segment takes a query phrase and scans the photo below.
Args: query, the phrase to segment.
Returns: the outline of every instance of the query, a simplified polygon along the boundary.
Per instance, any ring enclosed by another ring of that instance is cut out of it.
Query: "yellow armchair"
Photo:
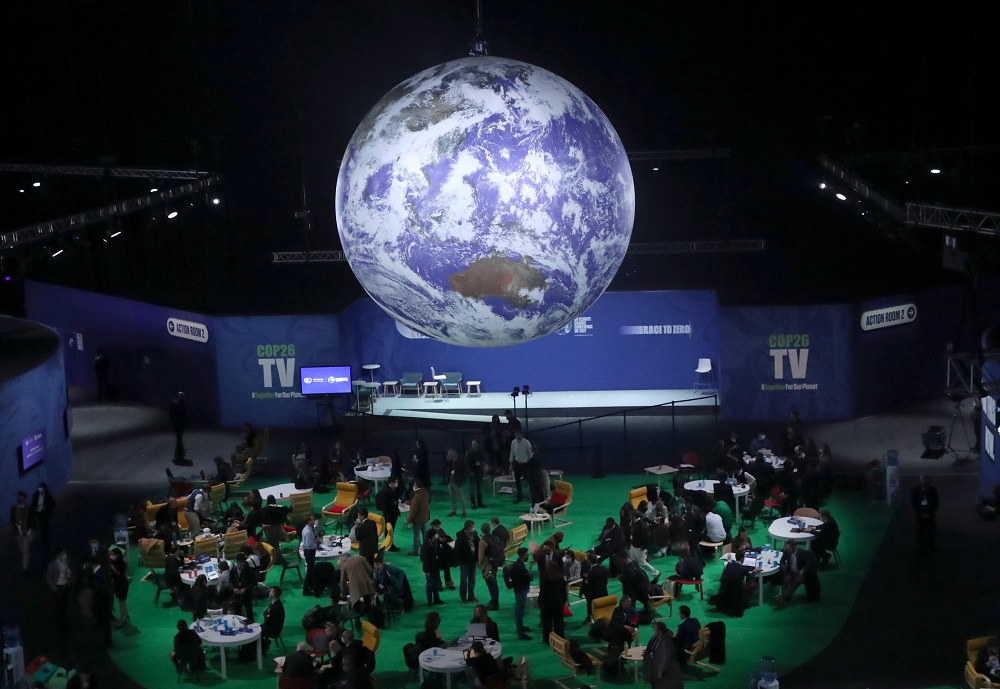
[[[637,509],[641,502],[648,500],[647,495],[647,488],[644,486],[630,490],[629,495],[629,500],[633,509]]]

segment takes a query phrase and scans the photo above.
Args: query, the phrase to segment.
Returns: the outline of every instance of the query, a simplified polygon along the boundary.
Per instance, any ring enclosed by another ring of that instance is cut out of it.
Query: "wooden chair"
[[[193,541],[191,548],[191,554],[196,557],[202,555],[207,555],[211,557],[217,557],[218,540],[214,537],[204,538]]]
[[[641,487],[630,490],[629,495],[629,500],[631,505],[635,510],[643,501],[647,501],[647,488],[643,486]]]
[[[526,524],[521,524],[510,529],[508,542],[505,547],[505,557],[509,559],[517,554],[518,549],[524,544],[527,539],[528,533],[528,528]]]
[[[707,548],[713,548],[714,555],[717,557],[719,553],[719,549],[723,547],[724,543],[722,542],[714,542],[706,540],[699,541],[699,546]]]
[[[674,598],[672,595],[665,593],[663,595],[657,596],[649,596],[650,606],[653,611],[655,616],[657,610],[665,605],[669,606],[669,611],[668,618],[672,618],[672,609]]]
[[[362,643],[373,655],[377,653],[380,646],[381,634],[379,628],[375,625],[365,619],[361,624],[363,632]]]
[[[288,522],[298,527],[304,525],[307,516],[313,513],[313,493],[310,489],[309,491],[293,493],[290,496],[291,509],[288,515]]]
[[[821,517],[819,512],[815,509],[806,507],[802,507],[795,510],[792,517],[803,518],[807,518],[820,519]]]
[[[688,580],[676,579],[673,580],[676,587],[675,592],[675,597],[679,599],[681,591],[683,585],[693,585],[699,593],[701,600],[704,600],[703,583],[703,579],[699,578],[699,579]]]
[[[379,545],[379,552],[384,553],[390,550],[394,543],[394,531],[391,523],[385,523],[385,534],[383,539]]]
[[[570,653],[570,644],[568,640],[552,631],[549,635],[549,646],[559,659],[562,665],[573,672],[572,676],[553,680],[556,684],[564,689],[573,689],[564,682],[570,679],[577,677],[585,668],[573,658]],[[595,680],[595,685],[600,673],[603,662],[600,658],[589,653],[585,653],[593,665]]]
[[[566,519],[565,516],[569,507],[572,503],[573,493],[573,484],[563,481],[558,480],[554,482],[554,489],[549,499],[550,512],[554,527],[571,525],[573,522]]]
[[[610,622],[613,612],[618,604],[618,595],[612,594],[607,596],[596,598],[591,602],[591,615],[594,622],[603,619],[606,623]]]
[[[688,654],[688,666],[695,665],[711,672],[717,673],[721,672],[721,668],[706,663],[703,659],[708,658],[711,651],[711,632],[708,627],[702,627],[699,631],[699,638],[692,648],[686,651]]]
[[[140,539],[139,546],[140,553],[139,558],[139,564],[151,570],[164,568],[166,554],[164,541],[159,539]]]
[[[248,535],[246,530],[223,534],[224,557],[228,560],[233,559],[236,555],[248,542]]]
[[[334,500],[323,507],[321,511],[327,525],[335,523],[339,526],[338,532],[342,532],[342,528],[347,524],[346,520],[356,507],[358,503],[356,483],[337,482],[336,486],[337,490]]]
[[[254,461],[252,457],[247,459],[243,467],[243,471],[232,480],[227,482],[231,492],[232,491],[242,489],[246,481],[250,476],[254,469]]]
[[[459,372],[443,372],[444,378],[443,380],[439,381],[443,394],[446,395],[450,392],[454,392],[460,397],[462,393],[462,374]]]
[[[184,513],[184,508],[187,503],[187,497],[177,498],[178,514],[178,524],[182,531],[188,528],[186,517]],[[155,523],[156,513],[167,502],[153,504],[147,500],[146,507],[146,519],[147,523],[151,524]]]
[[[1000,687],[1000,682],[993,682],[988,676],[978,673],[975,668],[975,663],[979,653],[982,649],[986,647],[990,637],[979,637],[967,640],[966,646],[967,656],[967,660],[964,673],[966,683],[969,689],[991,689],[995,687]]]
[[[220,483],[210,487],[210,494],[211,508],[213,513],[221,513],[222,505],[225,500],[227,487],[225,483]]]
[[[416,395],[420,395],[422,386],[423,376],[422,372],[413,372],[409,371],[404,373],[399,382],[400,396],[403,396],[407,391],[411,391]]]

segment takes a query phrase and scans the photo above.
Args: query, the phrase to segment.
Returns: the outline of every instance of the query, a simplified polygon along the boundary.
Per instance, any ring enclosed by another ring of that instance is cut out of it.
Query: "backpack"
[[[503,579],[505,584],[508,589],[514,589],[513,572],[513,565],[510,565],[503,567],[502,571]]]
[[[505,546],[501,543],[499,538],[490,533],[488,542],[487,555],[490,563],[493,567],[498,568],[502,567],[506,559]]]

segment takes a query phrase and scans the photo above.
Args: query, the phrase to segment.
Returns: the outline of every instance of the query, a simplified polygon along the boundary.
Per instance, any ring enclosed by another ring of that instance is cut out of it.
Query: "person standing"
[[[414,483],[415,489],[410,501],[410,509],[407,515],[406,523],[413,528],[413,547],[409,555],[420,555],[422,542],[427,531],[427,524],[430,519],[430,493],[422,479],[418,478]]]
[[[36,512],[27,504],[27,494],[23,491],[18,491],[16,498],[16,503],[11,507],[9,521],[14,530],[17,545],[21,555],[21,572],[26,572],[30,566],[31,546],[37,524],[36,519]]]
[[[935,487],[930,484],[926,475],[920,475],[919,480],[919,485],[915,487],[911,495],[911,504],[915,512],[918,550],[919,555],[935,552],[936,520],[936,515],[939,505],[938,493]]]
[[[460,458],[456,449],[449,449],[446,456],[446,462],[447,482],[451,499],[452,509],[448,516],[456,516],[458,505],[461,504],[461,517],[467,517],[467,507],[464,495],[464,486],[467,476],[467,466]]]
[[[282,589],[280,586],[275,586],[270,589],[269,604],[263,614],[263,619],[261,633],[262,637],[266,639],[273,639],[281,636],[285,620],[285,610],[284,605],[281,599]]]
[[[45,482],[40,482],[31,501],[31,509],[35,514],[36,522],[40,530],[43,544],[47,546],[49,543],[49,524],[55,508],[55,501]]]
[[[489,610],[499,610],[499,589],[497,581],[497,566],[494,562],[499,561],[499,566],[503,565],[504,544],[499,544],[499,551],[494,543],[497,539],[491,532],[489,523],[483,523],[480,528],[481,534],[477,551],[477,561],[485,583],[490,594]],[[491,555],[491,547],[494,553],[498,553],[495,560]]]
[[[122,551],[118,547],[114,547],[109,550],[108,560],[113,594],[118,603],[119,611],[118,621],[116,626],[120,628],[129,623],[130,619],[127,601],[129,587],[128,564],[124,559]]]
[[[425,487],[430,487],[431,481],[429,454],[426,445],[422,439],[415,440],[413,460],[414,464],[414,474],[416,479],[422,482]]]
[[[244,552],[238,552],[235,559],[235,568],[230,577],[233,587],[237,612],[242,611],[243,615],[252,623],[254,619],[253,602],[253,594],[258,582],[256,570],[249,562]],[[309,566],[307,557],[307,567],[306,582],[309,583]]]
[[[49,564],[46,571],[46,583],[53,595],[53,604],[57,626],[61,630],[65,629],[68,617],[69,593],[74,583],[74,572],[69,563],[67,550],[61,549],[56,553],[56,557]]]
[[[518,639],[523,640],[532,640],[527,633],[527,628],[524,622],[524,617],[528,594],[533,576],[532,572],[527,567],[529,552],[527,548],[521,547],[518,551],[518,558],[511,566],[510,574],[515,600],[514,614]]]
[[[314,570],[318,541],[315,529],[315,515],[309,514],[306,518],[301,537],[301,544],[306,564],[306,571],[303,591],[304,595],[313,595],[312,588],[313,584]]]
[[[522,480],[528,479],[528,465],[532,457],[531,443],[525,438],[519,424],[514,430],[514,437],[511,443],[509,457],[515,480],[516,491],[515,502],[520,502],[523,500],[522,491]]]
[[[92,613],[100,631],[105,646],[109,647],[113,646],[112,634],[113,600],[112,577],[107,556],[105,555],[95,562],[88,564],[90,587],[92,595]]]
[[[384,487],[379,490],[375,497],[376,508],[380,510],[387,525],[391,525],[394,533],[396,530],[396,524],[401,513],[399,508],[403,495],[398,476],[392,475]],[[395,544],[395,539],[393,545],[388,549],[392,552],[397,552],[400,550]]]
[[[470,448],[465,455],[465,459],[469,482],[470,489],[469,494],[470,502],[472,509],[481,508],[485,508],[482,496],[482,486],[485,463],[486,459],[484,454],[480,447],[478,439],[472,439]]]
[[[566,582],[563,577],[561,563],[557,560],[551,560],[546,565],[540,576],[540,585],[538,602],[543,632],[543,641],[547,644],[549,640],[549,636],[552,631],[560,636],[565,636],[564,621],[564,610],[568,599]]]
[[[475,530],[475,523],[471,520],[466,520],[462,530],[456,535],[454,549],[460,572],[459,593],[462,602],[478,602],[474,593],[476,574],[476,566],[478,562],[479,538]]]
[[[646,647],[643,656],[643,668],[644,680],[650,684],[651,689],[683,689],[683,679],[676,654],[676,648],[671,638],[671,635],[664,622],[655,622],[653,629],[654,633]]]
[[[358,545],[358,554],[366,559],[370,565],[374,565],[374,557],[378,550],[378,528],[374,521],[370,520],[368,510],[364,507],[359,507],[357,513],[358,515],[354,530],[354,537]]]
[[[428,605],[444,604],[439,595],[442,588],[437,532],[437,530],[429,532],[421,548],[420,555],[422,563],[422,570],[425,575],[425,589]]]
[[[193,465],[192,461],[185,458],[186,449],[183,443],[183,436],[187,423],[187,412],[185,394],[183,391],[179,391],[171,401],[169,405],[169,417],[171,425],[175,435],[175,446],[173,463],[181,465]]]

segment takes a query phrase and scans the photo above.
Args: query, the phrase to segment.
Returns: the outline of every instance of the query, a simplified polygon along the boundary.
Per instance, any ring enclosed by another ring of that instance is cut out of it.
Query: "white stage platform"
[[[625,409],[652,407],[637,414],[669,415],[672,407],[677,414],[715,414],[718,399],[714,390],[614,390],[610,391],[583,391],[533,392],[528,399],[528,413],[531,418],[552,418],[594,416]],[[485,392],[480,395],[445,396],[436,398],[432,396],[381,396],[376,399],[371,413],[378,416],[435,419],[448,419],[472,422],[488,422],[494,413],[503,417],[504,411],[515,406],[509,393]],[[525,405],[523,396],[518,396],[516,400],[518,418],[523,418]]]

